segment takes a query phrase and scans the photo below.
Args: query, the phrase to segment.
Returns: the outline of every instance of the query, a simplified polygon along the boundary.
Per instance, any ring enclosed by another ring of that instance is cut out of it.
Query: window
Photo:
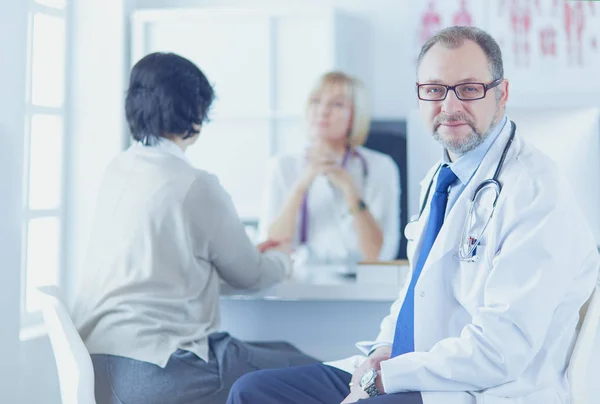
[[[21,312],[22,325],[27,326],[36,324],[41,320],[36,290],[37,286],[60,283],[62,260],[62,236],[64,225],[64,206],[63,195],[65,171],[64,163],[65,147],[65,117],[67,41],[67,0],[29,0],[27,77],[26,96],[24,175],[24,205],[22,275]]]

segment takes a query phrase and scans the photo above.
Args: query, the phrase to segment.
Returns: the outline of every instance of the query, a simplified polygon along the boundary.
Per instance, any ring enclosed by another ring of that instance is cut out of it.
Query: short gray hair
[[[479,28],[467,26],[454,26],[443,29],[428,39],[422,47],[417,60],[417,73],[425,55],[435,44],[439,43],[446,48],[453,49],[460,47],[467,40],[475,42],[484,52],[488,60],[490,72],[493,80],[504,78],[504,73],[501,49],[495,39],[487,32]]]

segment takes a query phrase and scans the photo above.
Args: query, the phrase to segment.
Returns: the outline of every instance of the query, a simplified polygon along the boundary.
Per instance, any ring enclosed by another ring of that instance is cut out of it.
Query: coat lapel
[[[430,200],[435,187],[431,180],[435,181],[434,175],[437,173],[440,162],[432,167],[424,178],[420,183],[420,195],[418,207],[420,210],[427,192],[428,187],[432,184],[430,193],[429,192],[428,200],[422,213],[419,218],[419,212],[417,212],[415,216],[405,227],[405,236],[409,244],[407,247],[407,257],[412,268],[413,263],[416,263],[424,233],[424,231],[430,211]]]
[[[485,180],[492,178],[504,149],[511,133],[511,125],[509,120],[509,122],[487,152],[481,164],[463,191],[447,216],[441,229],[431,250],[422,272],[423,274],[431,267],[441,262],[449,253],[453,256],[457,254],[459,242],[460,242],[464,224],[467,217],[471,201],[477,187]]]

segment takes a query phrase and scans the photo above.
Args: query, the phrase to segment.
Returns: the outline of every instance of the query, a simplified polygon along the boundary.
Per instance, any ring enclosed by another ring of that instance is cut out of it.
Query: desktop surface
[[[379,281],[367,282],[359,281],[360,276],[352,275],[347,275],[344,267],[339,265],[313,265],[293,269],[295,274],[289,279],[262,290],[241,290],[233,288],[226,284],[221,284],[221,296],[226,299],[245,300],[309,301],[370,301],[391,302],[397,299],[404,288],[408,270],[407,266],[402,265],[399,269],[404,275],[399,277],[392,282]]]

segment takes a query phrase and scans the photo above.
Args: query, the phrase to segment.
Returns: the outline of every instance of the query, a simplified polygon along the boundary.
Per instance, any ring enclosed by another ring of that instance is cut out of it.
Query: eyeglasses
[[[453,86],[448,86],[440,84],[422,84],[416,83],[416,87],[418,98],[425,101],[443,101],[446,97],[449,90],[453,91],[458,99],[464,101],[471,101],[485,98],[487,91],[499,85],[504,80],[501,78],[493,81],[487,84],[481,83],[463,83]]]

